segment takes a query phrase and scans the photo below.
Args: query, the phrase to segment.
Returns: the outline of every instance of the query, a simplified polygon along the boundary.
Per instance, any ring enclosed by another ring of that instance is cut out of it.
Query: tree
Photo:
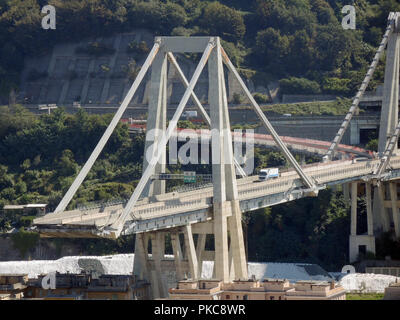
[[[286,59],[290,51],[290,44],[289,39],[286,35],[281,35],[280,31],[272,28],[268,28],[268,29],[260,31],[257,33],[255,50],[256,54],[260,59],[265,66],[271,71],[278,73],[278,74],[283,72]]]
[[[320,93],[320,88],[318,83],[314,81],[309,80],[305,78],[301,78],[291,77],[287,79],[283,79],[279,81],[280,87],[281,92],[284,94],[315,94]]]
[[[200,20],[200,24],[203,28],[207,30],[210,35],[225,37],[228,41],[232,41],[236,42],[242,39],[246,31],[246,29],[243,18],[239,12],[234,9],[230,8],[216,1],[207,5],[204,9],[204,11]]]

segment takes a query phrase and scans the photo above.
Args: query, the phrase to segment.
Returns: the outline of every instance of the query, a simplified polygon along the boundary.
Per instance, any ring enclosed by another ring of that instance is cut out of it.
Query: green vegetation
[[[44,31],[41,27],[41,7],[46,3],[38,0],[0,0],[0,40],[4,44],[0,49],[0,94],[6,98],[12,88],[17,89],[25,57],[49,53],[54,44],[69,41],[81,41],[86,38],[102,37],[139,28],[149,30],[157,35],[212,36],[220,36],[224,47],[235,64],[254,76],[257,83],[267,83],[271,80],[288,79],[296,78],[301,80],[311,92],[331,93],[343,96],[351,96],[361,82],[385,28],[389,11],[400,11],[400,4],[395,0],[362,0],[355,2],[357,13],[357,30],[343,30],[341,24],[342,17],[341,8],[349,2],[342,0],[252,0],[248,1],[226,0],[215,1],[197,0],[118,0],[114,1],[100,0],[51,0],[47,3],[55,6],[57,11],[57,29]],[[92,42],[78,50],[96,56],[113,54],[113,49],[99,42]],[[142,44],[127,49],[145,54],[148,49]],[[374,87],[384,74],[381,65],[371,86]],[[32,74],[31,79],[44,76]]]
[[[383,300],[384,294],[376,293],[367,293],[363,294],[346,294],[346,300]]]
[[[305,115],[342,115],[346,114],[351,103],[350,99],[343,98],[343,99],[337,97],[336,101],[328,102],[312,102],[302,103],[282,104],[278,104],[263,106],[261,110],[268,112],[280,114]]]
[[[342,194],[329,189],[321,192],[317,198],[306,198],[285,204],[255,211],[244,215],[245,228],[247,232],[248,246],[249,250],[248,255],[250,261],[268,261],[317,263],[328,270],[337,270],[347,263],[348,238],[350,225],[349,205],[344,201]],[[270,161],[272,166],[274,161]]]
[[[28,232],[23,229],[25,228],[20,228],[18,232],[13,234],[12,235],[11,237],[14,247],[19,250],[20,253],[23,258],[25,257],[27,252],[31,249],[35,247],[39,240],[39,234],[35,232]]]
[[[70,185],[72,180],[88,157],[111,119],[111,115],[89,115],[80,109],[76,115],[68,115],[61,109],[55,111],[50,115],[36,117],[23,109],[17,106],[13,113],[6,107],[0,108],[0,205],[7,203],[25,204],[31,202],[41,202],[48,203],[51,209],[55,206]],[[126,126],[120,124],[110,139],[100,158],[95,164],[71,205],[84,204],[91,201],[106,200],[119,197],[126,198],[133,190],[132,182],[136,181],[141,175],[141,161],[144,140],[144,136],[140,135],[130,138]]]
[[[319,85],[316,81],[312,81],[304,78],[300,78],[292,77],[288,79],[283,79],[279,81],[280,86],[282,95],[283,94],[317,94],[321,93],[321,90]]]

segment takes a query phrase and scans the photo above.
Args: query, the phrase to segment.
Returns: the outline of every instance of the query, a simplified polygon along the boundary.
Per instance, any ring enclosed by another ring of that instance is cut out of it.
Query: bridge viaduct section
[[[151,282],[154,297],[167,297],[167,289],[162,274],[161,263],[165,253],[165,238],[168,231],[171,237],[178,281],[186,276],[197,280],[200,276],[201,266],[208,253],[205,249],[206,235],[213,234],[215,251],[213,255],[215,277],[227,282],[233,279],[247,279],[247,268],[241,222],[241,212],[274,205],[309,196],[318,196],[318,192],[328,186],[342,184],[345,196],[351,199],[350,261],[354,261],[361,250],[374,252],[376,232],[389,231],[393,228],[398,237],[400,232],[399,217],[398,182],[400,178],[400,156],[396,154],[400,128],[398,120],[399,34],[400,13],[391,13],[385,35],[371,66],[351,106],[322,163],[301,167],[288,149],[248,90],[243,81],[222,48],[218,37],[195,37],[191,38],[171,37],[157,37],[155,44],[126,97],[89,159],[54,212],[33,221],[40,231],[47,236],[105,237],[114,239],[124,234],[137,233],[134,272]],[[143,175],[126,205],[113,205],[84,212],[78,210],[64,211],[104,147],[135,93],[151,64],[153,64],[150,91],[149,111]],[[282,173],[278,179],[255,183],[257,176],[246,177],[233,157],[231,136],[223,63],[236,78],[260,120],[293,169]],[[178,121],[189,99],[193,100],[201,115],[211,127],[212,161],[212,187],[201,190],[183,192],[179,194],[165,193],[165,184],[161,181],[148,182],[153,175],[165,172],[165,152],[167,142],[175,131]],[[378,158],[363,162],[335,160],[335,154],[371,78],[382,53],[388,43],[388,48],[379,142]],[[176,52],[204,52],[190,82],[182,73],[181,78],[186,90],[167,128],[166,101],[167,66],[169,61],[180,74],[180,68],[172,55]],[[209,93],[210,117],[206,112],[193,90],[207,61],[209,70]],[[357,234],[357,196],[365,192],[366,196],[367,234]],[[148,251],[151,243],[151,259]]]

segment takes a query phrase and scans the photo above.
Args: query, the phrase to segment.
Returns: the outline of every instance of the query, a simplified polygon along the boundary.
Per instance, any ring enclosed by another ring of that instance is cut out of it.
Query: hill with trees
[[[262,83],[271,79],[285,79],[285,93],[299,92],[299,85],[304,85],[305,91],[332,93],[343,96],[351,96],[362,80],[362,78],[385,29],[387,16],[390,11],[400,11],[400,4],[395,0],[359,0],[354,2],[357,15],[357,30],[344,30],[341,25],[342,16],[341,9],[349,1],[339,0],[251,0],[247,1],[229,0],[213,1],[191,0],[151,0],[147,1],[133,0],[51,0],[47,1],[35,0],[0,0],[0,39],[4,45],[0,49],[0,91],[3,97],[7,97],[11,89],[18,89],[24,57],[47,54],[56,43],[81,40],[88,37],[104,36],[139,28],[149,29],[156,35],[200,36],[215,35],[222,37],[224,46],[235,64],[242,70],[242,74]],[[47,4],[55,6],[57,18],[56,30],[43,30],[41,26],[41,7]],[[383,68],[379,67],[373,86],[382,78]]]

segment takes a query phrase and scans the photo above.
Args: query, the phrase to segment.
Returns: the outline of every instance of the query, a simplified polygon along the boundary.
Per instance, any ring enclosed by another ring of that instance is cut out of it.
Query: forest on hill
[[[18,90],[20,75],[25,57],[49,53],[55,44],[70,41],[79,41],[89,37],[104,36],[140,28],[148,29],[156,35],[200,36],[205,35],[221,36],[223,45],[243,76],[251,78],[257,83],[265,83],[271,80],[283,80],[285,93],[327,93],[342,96],[351,96],[361,81],[384,32],[389,11],[400,11],[400,3],[395,0],[359,0],[355,1],[341,0],[224,0],[216,1],[192,0],[0,0],[0,39],[3,44],[0,50],[0,94],[7,96],[12,88]],[[48,3],[56,8],[56,30],[44,30],[41,26],[41,8]],[[356,30],[344,30],[341,24],[344,15],[340,9],[349,4],[356,6]],[[377,71],[372,87],[383,77],[383,68],[382,64]]]

